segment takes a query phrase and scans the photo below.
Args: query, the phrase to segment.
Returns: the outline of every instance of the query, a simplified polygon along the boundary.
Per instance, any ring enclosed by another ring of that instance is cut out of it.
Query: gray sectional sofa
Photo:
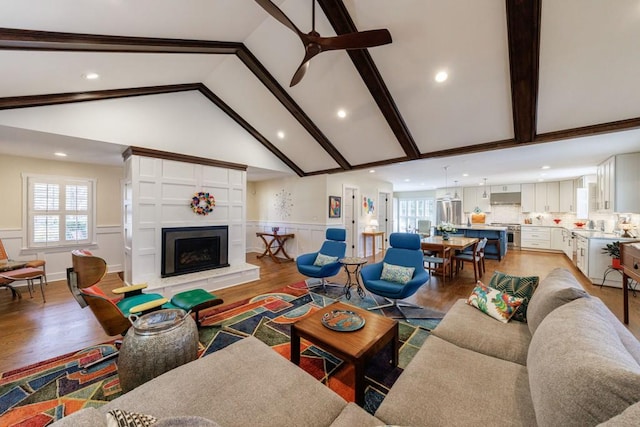
[[[496,321],[460,300],[453,306],[398,379],[374,416],[352,403],[347,402],[257,339],[249,337],[211,355],[170,371],[99,408],[84,409],[57,422],[55,426],[106,426],[105,413],[114,409],[150,414],[166,422],[175,417],[188,415],[203,417],[222,426],[378,426],[386,424],[421,426],[573,426],[605,425],[610,426],[638,426],[640,411],[640,344],[599,300],[587,294],[568,270],[556,269],[541,282],[528,305],[528,323]]]

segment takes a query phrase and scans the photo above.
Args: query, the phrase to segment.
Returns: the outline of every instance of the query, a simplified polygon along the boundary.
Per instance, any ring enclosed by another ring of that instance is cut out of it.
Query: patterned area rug
[[[98,407],[121,395],[115,359],[103,362],[88,370],[84,370],[78,367],[114,352],[116,347],[112,341],[9,372],[0,374],[0,426],[44,426],[84,407]],[[353,291],[349,300],[344,297],[341,287],[316,288],[309,292],[304,281],[269,293],[230,305],[213,308],[203,314],[205,327],[200,329],[200,357],[203,357],[251,334],[266,343],[285,358],[290,358],[290,324],[337,300],[364,308],[376,306],[378,302],[368,295],[362,298]],[[424,308],[407,314],[423,318],[400,322],[401,349],[398,367],[393,368],[388,364],[391,348],[384,349],[369,365],[366,372],[368,383],[365,398],[365,409],[373,414],[390,388],[444,314]],[[354,401],[353,380],[353,368],[338,358],[302,339],[300,367],[349,401]],[[381,315],[395,316],[400,313],[385,309],[376,311]]]

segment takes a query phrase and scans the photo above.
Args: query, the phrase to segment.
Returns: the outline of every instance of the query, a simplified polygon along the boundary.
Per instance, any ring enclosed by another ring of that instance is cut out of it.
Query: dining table
[[[440,254],[444,254],[446,248],[450,248],[449,255],[451,264],[453,262],[452,258],[455,254],[456,251],[462,251],[470,247],[479,242],[478,238],[459,236],[450,236],[447,240],[443,239],[443,236],[438,235],[426,237],[421,239],[421,249],[424,251],[428,251]]]

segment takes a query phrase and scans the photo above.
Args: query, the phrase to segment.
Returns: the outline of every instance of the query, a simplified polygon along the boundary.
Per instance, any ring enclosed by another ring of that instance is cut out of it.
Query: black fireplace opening
[[[167,277],[229,266],[228,261],[228,226],[208,226],[206,227],[190,227],[162,228],[162,256],[161,277]]]

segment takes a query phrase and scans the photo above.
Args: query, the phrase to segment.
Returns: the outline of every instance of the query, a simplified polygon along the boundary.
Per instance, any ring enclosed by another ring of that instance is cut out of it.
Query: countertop
[[[640,237],[634,238],[635,237],[628,238],[620,237],[618,234],[610,232],[603,232],[598,230],[585,228],[578,228],[574,227],[570,228],[560,225],[550,225],[522,224],[521,227],[536,227],[557,228],[564,229],[568,231],[587,238],[592,239],[607,239],[623,241],[629,241],[640,240]]]
[[[482,230],[486,230],[503,231],[507,230],[507,227],[503,226],[496,226],[485,224],[473,224],[471,225],[455,225],[453,226],[457,229],[461,229]]]

